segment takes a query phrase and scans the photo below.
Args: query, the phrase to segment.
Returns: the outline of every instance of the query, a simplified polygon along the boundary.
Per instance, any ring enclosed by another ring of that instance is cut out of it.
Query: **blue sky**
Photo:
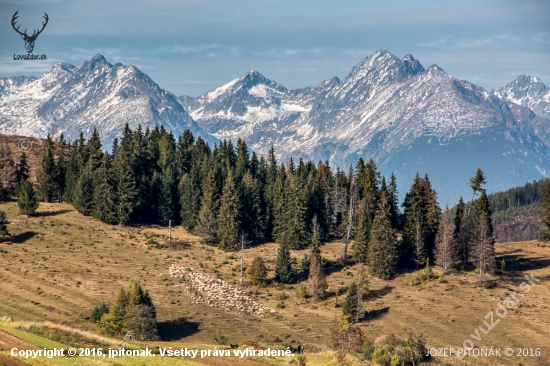
[[[291,89],[314,85],[333,76],[344,77],[355,64],[377,50],[388,50],[399,57],[411,54],[426,67],[436,64],[455,77],[473,82],[489,90],[503,86],[520,74],[537,75],[550,85],[550,1],[466,0],[383,1],[359,0],[328,1],[324,0],[142,0],[126,1],[104,0],[69,1],[65,0],[0,0],[0,77],[18,75],[41,75],[57,62],[69,62],[79,67],[97,53],[103,54],[109,61],[136,65],[162,87],[176,94],[196,96],[213,89],[253,69]],[[25,54],[24,43],[11,27],[11,17],[18,9],[20,29],[40,27],[44,11],[51,19],[36,43],[34,54],[47,54],[48,61],[13,61],[13,54]]]

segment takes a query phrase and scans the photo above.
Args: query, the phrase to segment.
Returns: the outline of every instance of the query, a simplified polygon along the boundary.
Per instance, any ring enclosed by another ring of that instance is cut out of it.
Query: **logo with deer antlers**
[[[32,53],[34,48],[35,42],[39,34],[43,31],[47,24],[49,19],[48,14],[47,16],[46,12],[43,18],[46,20],[42,22],[42,28],[39,30],[35,29],[32,35],[28,35],[26,30],[23,32],[19,31],[19,26],[16,27],[16,21],[19,16],[17,10],[13,15],[11,23],[14,30],[19,34],[20,34],[25,43],[25,47],[28,54]]]

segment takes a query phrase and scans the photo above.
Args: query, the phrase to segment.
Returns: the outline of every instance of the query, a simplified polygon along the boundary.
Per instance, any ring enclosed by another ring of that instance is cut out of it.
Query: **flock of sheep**
[[[262,317],[267,313],[274,313],[276,311],[254,301],[248,296],[230,284],[220,279],[209,277],[176,264],[172,264],[170,268],[170,277],[179,277],[183,279],[185,283],[185,291],[193,295],[191,304],[205,303],[212,307],[216,307],[225,308],[225,311],[229,311],[234,308],[241,312],[258,315]]]

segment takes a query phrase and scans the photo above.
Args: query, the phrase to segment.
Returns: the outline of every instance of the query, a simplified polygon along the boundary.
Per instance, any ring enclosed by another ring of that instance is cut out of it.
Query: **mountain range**
[[[403,196],[416,173],[429,175],[442,203],[454,204],[460,195],[470,196],[468,181],[479,165],[487,175],[489,191],[503,190],[550,174],[550,90],[539,78],[522,75],[501,89],[488,91],[467,81],[456,79],[434,64],[426,69],[411,55],[399,58],[387,51],[379,51],[361,61],[341,80],[335,77],[311,87],[290,90],[254,70],[199,97],[177,96],[160,88],[146,75],[133,66],[111,65],[99,54],[79,68],[61,62],[40,78],[22,77],[0,78],[0,133],[41,136],[54,129],[74,140],[82,129],[87,135],[94,127],[99,130],[105,143],[109,144],[127,122],[133,127],[163,125],[177,135],[187,128],[213,144],[220,139],[243,138],[251,149],[265,155],[272,145],[279,158],[298,157],[329,162],[344,169],[361,157],[375,160],[384,175],[395,172]]]

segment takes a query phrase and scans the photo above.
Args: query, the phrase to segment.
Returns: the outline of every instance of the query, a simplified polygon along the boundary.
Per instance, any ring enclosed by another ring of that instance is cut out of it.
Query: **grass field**
[[[191,347],[199,349],[214,348],[212,335],[218,331],[228,336],[230,343],[257,343],[264,347],[281,348],[290,345],[304,344],[309,365],[336,365],[330,349],[330,328],[341,311],[344,295],[329,297],[317,303],[298,297],[298,284],[260,288],[246,284],[243,290],[257,302],[277,310],[276,314],[260,317],[208,306],[204,303],[192,304],[191,295],[183,290],[179,278],[170,278],[169,267],[174,263],[212,277],[218,277],[237,286],[238,273],[232,269],[241,261],[238,253],[227,253],[201,243],[199,238],[189,234],[180,227],[172,228],[175,240],[190,243],[186,249],[174,250],[164,247],[167,227],[120,227],[106,225],[77,213],[69,204],[41,204],[38,215],[27,220],[18,215],[15,201],[0,204],[9,216],[11,239],[0,243],[0,316],[11,316],[16,321],[0,323],[0,364],[21,364],[9,357],[10,346],[49,347],[48,337],[24,331],[34,323],[51,328],[59,327],[60,334],[72,334],[84,343],[131,347]],[[522,294],[518,286],[525,280],[524,275],[533,273],[540,281],[519,299],[519,303],[487,334],[480,332],[481,340],[473,340],[476,347],[505,347],[534,349],[540,348],[541,357],[469,357],[461,361],[455,357],[436,357],[429,363],[444,365],[550,365],[550,286],[550,247],[534,242],[496,244],[497,261],[506,260],[506,273],[493,277],[497,285],[493,288],[480,288],[474,271],[448,273],[439,281],[440,271],[435,267],[433,279],[423,285],[410,285],[410,279],[420,274],[413,272],[405,273],[390,281],[369,278],[369,299],[365,304],[368,318],[360,324],[370,339],[389,333],[401,333],[404,327],[410,327],[425,334],[428,347],[460,347],[487,319],[483,318],[511,293]],[[163,341],[143,343],[101,339],[87,333],[95,328],[88,319],[91,309],[102,301],[110,303],[121,286],[127,287],[131,279],[137,279],[144,289],[149,291],[156,307]],[[150,359],[123,357],[115,360],[81,359],[79,364],[167,365],[171,364],[244,365],[288,364],[292,357],[234,359],[228,358],[182,359]],[[342,292],[357,276],[358,266],[343,267],[337,263],[342,244],[334,241],[322,246],[322,255],[332,262],[327,268],[330,293]],[[255,255],[266,259],[272,278],[277,245],[269,243],[245,250],[245,263],[251,263]],[[74,359],[40,359],[28,361],[17,358],[27,364],[76,364]],[[67,335],[59,341],[67,347],[76,341]],[[292,251],[299,263],[306,251]],[[360,360],[349,355],[347,361],[358,365]]]

